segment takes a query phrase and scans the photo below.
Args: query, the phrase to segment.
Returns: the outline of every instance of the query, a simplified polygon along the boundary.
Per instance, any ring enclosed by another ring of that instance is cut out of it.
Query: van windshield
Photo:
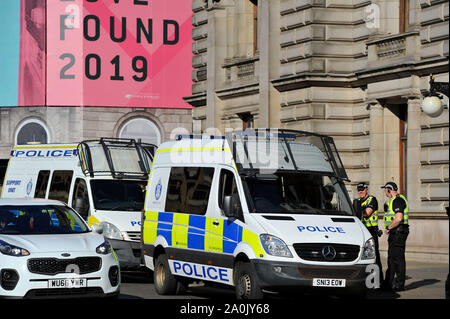
[[[273,174],[256,174],[243,177],[243,181],[246,185],[252,206],[250,210],[257,213],[318,214],[335,215],[351,215],[352,211],[350,203],[343,184],[334,177],[319,174],[291,172],[284,171]]]
[[[92,180],[90,181],[95,209],[99,210],[116,211],[142,211],[144,205],[146,181],[115,180]]]
[[[49,205],[21,205],[19,206],[8,205],[4,206],[0,206],[0,234],[26,235],[41,234],[65,234],[89,232],[90,231],[80,217],[70,208],[65,206]]]

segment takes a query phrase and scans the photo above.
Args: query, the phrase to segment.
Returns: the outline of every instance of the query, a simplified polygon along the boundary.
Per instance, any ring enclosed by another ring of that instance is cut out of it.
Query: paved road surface
[[[380,291],[370,290],[366,299],[445,299],[445,283],[449,270],[448,264],[440,263],[432,263],[413,261],[407,260],[407,277],[405,285],[405,291],[394,293]],[[120,298],[127,299],[168,299],[168,296],[161,296],[156,293],[153,285],[153,281],[150,274],[134,273],[124,273],[122,277],[121,293]],[[170,299],[227,299],[232,300],[234,297],[234,291],[232,287],[211,287],[208,285],[190,285],[188,290],[185,294],[178,296],[170,296]],[[271,294],[266,297],[273,300],[287,297],[276,294]],[[322,295],[308,295],[312,299],[325,297]],[[327,296],[327,298],[336,298],[336,296]]]

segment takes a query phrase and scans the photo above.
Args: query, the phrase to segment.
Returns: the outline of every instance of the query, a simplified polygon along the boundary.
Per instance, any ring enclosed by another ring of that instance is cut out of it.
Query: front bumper
[[[33,254],[28,257],[18,257],[0,256],[0,267],[1,271],[9,270],[15,272],[18,277],[14,284],[5,285],[2,278],[0,278],[0,298],[67,298],[74,297],[78,298],[91,297],[113,297],[118,295],[120,291],[120,274],[118,261],[113,254],[103,255],[93,255],[101,258],[101,267],[96,271],[80,274],[68,272],[53,274],[40,274],[31,272],[28,266],[28,259],[47,259],[51,258],[56,259],[62,259],[60,254]],[[87,281],[86,287],[74,288],[49,288],[49,281],[57,279],[72,279],[81,278]],[[74,254],[70,258],[85,257],[92,257],[85,254]],[[113,272],[116,276],[112,277]]]
[[[263,289],[280,291],[292,288],[304,288],[325,289],[321,287],[313,287],[313,278],[345,279],[346,283],[345,288],[333,288],[335,289],[346,290],[348,289],[358,291],[366,289],[366,280],[367,276],[366,269],[367,265],[332,266],[310,265],[294,262],[283,262],[269,261],[254,259],[251,263],[259,285]]]
[[[141,246],[140,242],[128,241],[112,239],[108,239],[111,245],[119,260],[120,266],[121,269],[134,268],[139,268],[141,265]]]

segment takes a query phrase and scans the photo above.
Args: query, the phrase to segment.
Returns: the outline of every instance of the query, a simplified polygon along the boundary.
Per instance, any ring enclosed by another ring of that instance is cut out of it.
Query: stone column
[[[224,74],[224,70],[221,65],[222,65],[226,57],[227,51],[227,31],[228,33],[227,22],[226,5],[228,5],[227,1],[223,1],[220,3],[214,3],[209,0],[208,17],[208,36],[207,40],[208,44],[207,61],[207,80],[206,115],[206,128],[217,128],[221,130],[220,116],[222,111],[222,104],[220,100],[216,95],[216,91],[223,82],[225,78]]]
[[[398,185],[400,185],[400,145],[399,141],[400,135],[400,121],[398,117],[387,107],[383,108],[383,113],[384,139],[385,143],[384,152],[384,182],[391,181],[395,182]]]
[[[419,31],[420,33],[421,24],[420,17],[421,13],[421,9],[420,0],[410,0],[409,3],[409,24],[407,28],[407,32],[414,31]]]
[[[7,142],[10,140],[10,136],[8,135],[10,131],[10,127],[9,126],[10,122],[9,118],[10,116],[10,112],[9,108],[4,107],[0,107],[0,143]]]
[[[10,152],[14,144],[14,129],[13,124],[11,120],[11,112],[10,108],[0,107],[0,159],[8,159],[10,155]]]
[[[365,25],[369,28],[370,34],[370,38],[373,39],[391,34],[395,34],[398,33],[399,27],[398,28],[399,20],[399,6],[398,1],[384,0],[372,0],[372,4],[365,10],[366,17],[368,20]]]
[[[279,91],[274,88],[270,80],[279,77],[279,69],[280,53],[279,44],[280,24],[279,20],[280,4],[280,0],[263,0],[258,2],[258,37],[259,65],[259,114],[258,127],[263,128],[276,127],[280,127],[280,102]]]
[[[421,100],[419,95],[415,96],[408,96],[407,138],[406,180],[407,188],[407,194],[406,194],[411,211],[418,211],[421,207],[421,190],[420,171],[421,167],[420,158],[420,135],[421,129],[420,125],[421,111]]]
[[[384,108],[379,103],[375,102],[369,102],[370,112],[370,148],[369,171],[370,178],[369,182],[370,186],[370,193],[375,196],[376,196],[380,205],[384,204],[384,193],[380,187],[385,184],[385,145],[384,122]]]

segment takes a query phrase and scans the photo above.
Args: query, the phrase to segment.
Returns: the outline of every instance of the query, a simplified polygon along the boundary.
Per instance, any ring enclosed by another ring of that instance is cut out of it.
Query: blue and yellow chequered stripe
[[[159,235],[165,238],[169,246],[181,248],[200,250],[211,252],[232,254],[239,243],[243,241],[248,243],[253,249],[257,256],[265,256],[259,240],[258,235],[235,223],[228,224],[226,220],[202,216],[181,213],[159,212],[145,212],[145,219],[143,227],[143,235],[144,243],[149,244],[153,244]],[[211,221],[218,221],[219,225],[213,225]]]

